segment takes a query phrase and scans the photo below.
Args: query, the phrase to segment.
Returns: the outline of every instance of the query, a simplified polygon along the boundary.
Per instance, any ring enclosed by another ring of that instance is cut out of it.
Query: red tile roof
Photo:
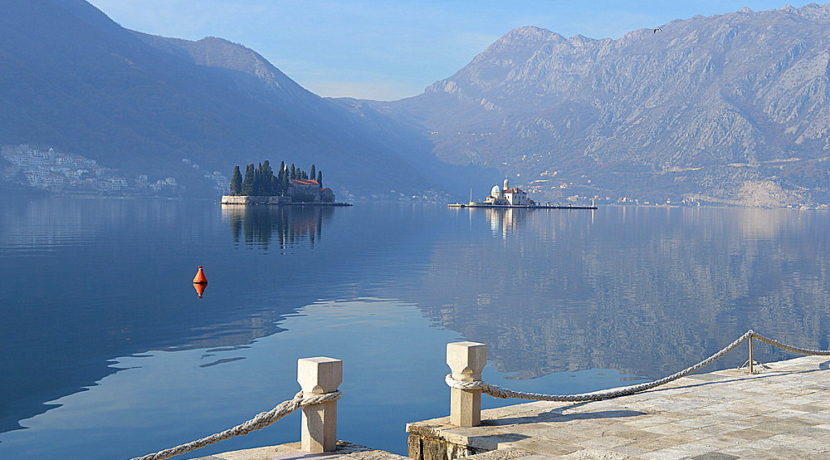
[[[316,180],[292,179],[291,182],[296,184],[305,185],[312,185],[319,186],[319,184]]]

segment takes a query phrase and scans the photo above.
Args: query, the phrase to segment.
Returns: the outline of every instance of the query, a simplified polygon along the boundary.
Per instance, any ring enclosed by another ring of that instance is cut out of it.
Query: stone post
[[[467,382],[481,380],[482,371],[487,361],[487,348],[485,344],[473,342],[456,342],[447,345],[447,363],[451,370],[453,379]],[[452,425],[467,427],[478,426],[481,420],[481,391],[473,391],[451,388],[450,421]]]
[[[302,407],[301,450],[311,453],[333,452],[336,448],[336,430],[337,400],[321,404]],[[334,392],[342,382],[342,361],[325,357],[298,359],[298,378],[297,379],[305,396],[317,395]]]

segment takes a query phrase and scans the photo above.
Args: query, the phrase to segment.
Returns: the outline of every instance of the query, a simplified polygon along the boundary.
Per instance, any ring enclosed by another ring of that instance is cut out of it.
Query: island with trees
[[[229,193],[221,197],[221,204],[226,205],[314,205],[349,206],[349,203],[339,203],[335,201],[335,194],[331,189],[323,186],[323,173],[312,164],[309,173],[291,163],[290,167],[282,161],[275,175],[269,161],[265,161],[256,165],[248,163],[243,174],[238,165],[234,167],[229,188]]]

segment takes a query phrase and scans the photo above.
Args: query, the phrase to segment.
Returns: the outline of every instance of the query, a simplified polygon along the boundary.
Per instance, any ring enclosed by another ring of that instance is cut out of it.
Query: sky
[[[747,7],[757,11],[780,8],[786,5],[786,0],[546,0],[420,0],[339,0],[88,0],[124,27],[152,34],[195,40],[208,36],[217,36],[243,45],[256,51],[298,83],[321,96],[387,100],[395,100],[420,94],[426,86],[452,75],[493,42],[513,28],[531,25],[551,30],[567,37],[579,34],[593,38],[618,38],[631,30],[658,27],[675,19],[685,19],[697,15],[721,14]],[[797,8],[810,2],[801,1],[790,3]]]

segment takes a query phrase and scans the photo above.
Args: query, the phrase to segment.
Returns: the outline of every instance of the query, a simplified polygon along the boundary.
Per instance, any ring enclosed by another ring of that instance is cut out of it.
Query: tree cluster
[[[248,164],[243,175],[238,165],[234,167],[230,183],[230,194],[248,196],[279,196],[287,194],[291,179],[316,180],[322,189],[322,171],[311,164],[310,174],[292,164],[288,166],[282,161],[275,176],[269,161],[265,160],[257,166],[253,164]]]

